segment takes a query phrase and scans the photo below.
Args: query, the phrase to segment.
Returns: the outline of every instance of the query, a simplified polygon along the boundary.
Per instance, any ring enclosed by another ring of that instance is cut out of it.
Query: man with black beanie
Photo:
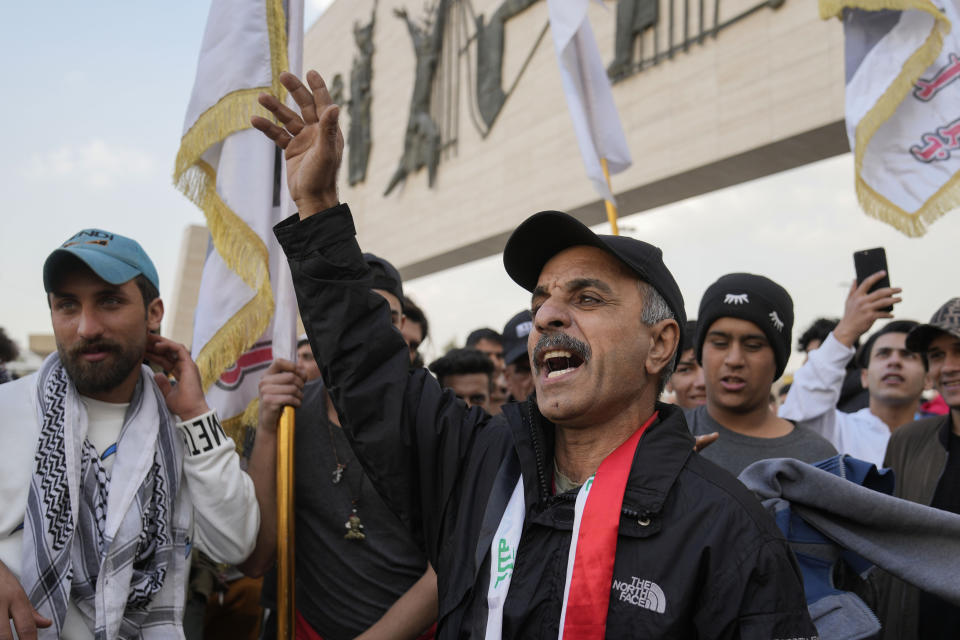
[[[784,457],[813,463],[837,453],[831,444],[816,434],[779,417],[770,409],[769,398],[773,382],[782,375],[790,354],[791,334],[794,316],[792,299],[784,288],[766,277],[745,273],[724,275],[707,289],[699,306],[696,354],[703,367],[707,399],[707,404],[687,412],[687,420],[694,436],[716,432],[720,434],[719,440],[702,451],[702,455],[735,475],[757,460]]]

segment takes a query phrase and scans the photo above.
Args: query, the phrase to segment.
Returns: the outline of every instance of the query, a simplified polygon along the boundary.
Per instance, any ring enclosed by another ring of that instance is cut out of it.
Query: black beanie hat
[[[696,354],[698,361],[702,363],[703,346],[707,332],[716,320],[723,317],[734,317],[751,322],[763,331],[773,349],[777,368],[775,380],[782,375],[791,352],[791,335],[794,318],[792,298],[784,288],[766,277],[747,273],[735,273],[723,276],[708,288],[701,299],[697,322]]]

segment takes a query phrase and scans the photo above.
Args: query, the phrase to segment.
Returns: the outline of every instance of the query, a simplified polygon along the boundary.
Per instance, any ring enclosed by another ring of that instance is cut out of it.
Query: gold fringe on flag
[[[249,301],[219,329],[201,350],[196,359],[200,370],[203,389],[207,389],[264,333],[273,315],[274,305],[269,276],[269,259],[267,247],[259,236],[223,202],[215,190],[216,174],[211,166],[199,159],[182,177],[177,186],[204,211],[214,245],[228,267],[240,276],[246,285],[256,292],[253,298]]]
[[[914,10],[926,12],[934,17],[934,25],[924,44],[911,55],[900,72],[877,102],[863,117],[856,127],[854,152],[857,198],[866,214],[890,225],[910,237],[924,236],[927,226],[943,215],[960,205],[960,175],[956,175],[944,185],[914,213],[908,213],[871,188],[862,178],[863,156],[868,145],[878,130],[894,113],[921,76],[934,62],[941,52],[944,36],[951,32],[951,24],[944,14],[929,0],[819,0],[820,18],[827,19],[834,17],[842,20],[843,9],[869,11],[892,10],[901,11]]]
[[[243,412],[233,417],[223,421],[221,425],[227,435],[229,435],[235,442],[238,453],[242,453],[242,450],[246,435],[247,429],[256,429],[259,418],[259,398],[253,398]]]
[[[229,93],[202,114],[183,137],[177,156],[173,177],[175,185],[204,212],[215,248],[227,266],[237,274],[255,293],[254,297],[223,325],[202,349],[196,358],[205,390],[228,368],[261,337],[268,327],[274,311],[273,293],[270,283],[268,251],[263,241],[216,193],[216,171],[202,159],[203,153],[236,132],[251,128],[250,117],[255,114],[272,119],[271,114],[256,101],[260,92],[271,92],[282,101],[286,101],[286,91],[279,81],[279,73],[288,68],[286,22],[282,0],[266,0],[266,13],[271,60],[272,80],[270,86],[250,88]],[[244,417],[251,412],[249,407],[239,416],[226,418],[225,423]]]

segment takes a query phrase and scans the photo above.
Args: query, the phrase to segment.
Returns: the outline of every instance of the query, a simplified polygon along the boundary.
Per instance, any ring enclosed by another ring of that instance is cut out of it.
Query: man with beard
[[[528,219],[512,234],[503,254],[508,274],[532,294],[531,327],[527,343],[534,371],[535,397],[505,405],[499,417],[468,408],[423,369],[410,373],[403,338],[387,329],[386,303],[372,294],[348,207],[337,202],[336,175],[343,151],[337,113],[319,73],[307,74],[310,90],[287,72],[279,77],[301,109],[302,117],[264,93],[259,100],[285,127],[255,116],[251,122],[285,150],[290,190],[299,212],[274,228],[289,260],[305,325],[336,407],[347,416],[345,431],[376,487],[407,526],[423,537],[438,577],[440,638],[672,637],[699,638],[814,638],[817,632],[809,618],[796,565],[774,523],[742,485],[697,454],[679,408],[655,403],[676,361],[684,315],[683,298],[657,247],[629,238],[597,235],[566,213],[543,212]]]
[[[20,638],[44,637],[89,638],[145,637],[156,638],[183,637],[182,623],[190,550],[194,544],[220,562],[239,563],[252,550],[260,519],[251,480],[241,471],[234,445],[205,401],[197,369],[185,347],[156,336],[163,314],[155,267],[138,243],[128,238],[98,229],[86,229],[74,235],[45,260],[43,276],[57,347],[37,373],[0,387],[0,447],[6,460],[0,484],[0,607]],[[172,374],[177,384],[141,364],[145,358]]]

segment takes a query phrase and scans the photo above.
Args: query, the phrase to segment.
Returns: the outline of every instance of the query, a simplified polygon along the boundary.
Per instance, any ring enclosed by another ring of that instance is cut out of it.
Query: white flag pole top
[[[279,188],[279,205],[274,202],[276,147],[250,125],[250,115],[273,116],[256,102],[260,92],[269,92],[285,100],[289,97],[279,81],[280,71],[301,66],[303,8],[300,0],[212,0],[201,48],[195,83],[188,107],[174,172],[175,185],[204,211],[212,241],[204,266],[194,324],[192,354],[198,364],[209,403],[225,418],[224,426],[235,430],[241,421],[255,420],[258,379],[276,352],[289,358],[295,351],[295,313],[289,271],[271,228],[292,210],[284,178]]]
[[[607,202],[615,202],[611,189],[607,186],[600,160],[606,158],[610,174],[620,173],[632,165],[632,161],[613,98],[611,87],[587,15],[589,0],[547,0],[551,30],[559,64],[564,91],[587,174],[598,194]]]
[[[825,19],[836,17],[844,21],[846,69],[846,126],[851,149],[854,153],[856,190],[859,202],[866,213],[913,237],[925,234],[927,226],[949,210],[960,206],[960,116],[960,34],[956,27],[960,21],[960,0],[820,0],[820,16]]]

